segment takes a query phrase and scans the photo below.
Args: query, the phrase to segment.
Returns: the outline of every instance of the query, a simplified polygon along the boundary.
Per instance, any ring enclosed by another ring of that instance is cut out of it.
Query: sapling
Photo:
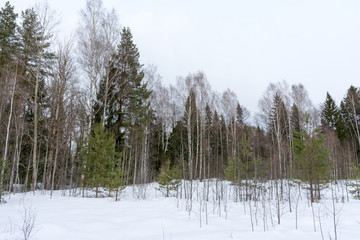
[[[22,240],[28,240],[32,239],[35,234],[36,234],[35,230],[36,216],[37,218],[36,211],[30,206],[25,206],[24,204],[24,207],[22,215],[22,220],[23,222],[21,226],[20,227],[21,232],[23,237]]]

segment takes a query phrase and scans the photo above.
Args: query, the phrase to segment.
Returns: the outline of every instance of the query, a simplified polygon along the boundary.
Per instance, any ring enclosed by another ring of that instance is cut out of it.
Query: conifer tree
[[[296,131],[299,132],[301,131],[300,117],[300,113],[299,109],[296,104],[293,104],[291,111],[291,129]]]
[[[101,123],[96,125],[94,131],[92,135],[88,134],[87,142],[81,151],[81,155],[85,164],[82,166],[86,166],[82,170],[85,180],[86,186],[96,189],[96,197],[98,197],[100,187],[107,187],[111,191],[120,187],[124,184],[124,173],[121,169],[120,158],[119,154],[115,150],[115,140],[112,133],[105,130]]]
[[[294,142],[293,150],[296,162],[297,172],[298,173],[296,177],[308,183],[309,187],[311,202],[313,202],[320,199],[320,184],[321,184],[328,179],[330,172],[330,167],[328,161],[329,151],[324,144],[325,140],[325,136],[321,134],[319,128],[312,133],[308,135],[305,131],[299,132],[294,131],[293,144]]]
[[[100,82],[100,86],[95,107],[98,114],[95,118],[98,123],[101,120],[105,121],[105,126],[113,132],[116,140],[116,146],[118,151],[121,151],[124,146],[124,136],[130,133],[130,128],[143,127],[145,122],[149,121],[149,108],[150,104],[147,100],[152,92],[148,90],[147,84],[143,82],[144,74],[139,59],[140,55],[137,47],[133,42],[131,32],[129,28],[123,28],[121,34],[121,41],[117,48],[117,52],[113,57],[110,63],[110,78],[113,79],[109,84],[110,84],[106,97],[104,92],[105,84],[105,78]],[[101,119],[101,114],[104,110],[104,106],[109,109],[105,109],[106,115],[106,119]],[[107,98],[108,105],[104,104],[105,98]]]
[[[21,75],[19,83],[19,89],[21,93],[18,97],[18,106],[22,106],[26,122],[32,127],[29,131],[31,134],[31,139],[28,139],[28,145],[32,145],[31,147],[27,146],[24,148],[27,152],[24,156],[26,160],[31,152],[32,156],[32,190],[35,190],[38,174],[38,165],[37,160],[40,154],[45,152],[45,146],[41,144],[39,136],[45,133],[46,129],[44,123],[46,117],[45,112],[48,107],[48,97],[46,90],[45,80],[50,75],[49,71],[54,59],[54,53],[49,50],[50,44],[50,40],[52,36],[53,23],[47,8],[44,7],[43,18],[32,8],[24,10],[21,15],[22,21],[18,29],[21,61],[20,70],[21,68]]]
[[[3,66],[3,65],[10,61],[13,57],[16,51],[17,43],[18,42],[17,37],[16,31],[17,25],[16,21],[17,15],[14,11],[14,7],[10,5],[9,1],[7,1],[4,6],[0,11],[0,70]],[[1,70],[0,72],[0,77],[1,75]]]
[[[358,147],[360,147],[360,98],[359,91],[356,87],[352,86],[348,89],[346,96],[341,103],[341,112],[342,120],[345,125],[346,131],[350,134],[352,138],[357,141]]]
[[[339,115],[340,113],[338,107],[337,107],[335,102],[329,93],[327,93],[326,99],[324,103],[321,115],[321,122],[323,126],[323,127],[327,127],[331,129],[336,130],[339,123]]]
[[[169,198],[171,191],[176,191],[179,187],[181,183],[180,177],[179,173],[178,168],[170,166],[170,162],[169,159],[166,163],[166,166],[162,167],[160,173],[158,181],[159,185],[159,190],[164,191],[165,191],[165,196]]]

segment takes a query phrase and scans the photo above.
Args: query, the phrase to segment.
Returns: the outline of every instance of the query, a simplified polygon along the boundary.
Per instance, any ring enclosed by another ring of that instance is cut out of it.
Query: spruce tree
[[[327,93],[326,99],[323,105],[321,116],[321,122],[323,127],[327,127],[333,130],[336,130],[338,126],[339,122],[339,117],[340,113],[338,107],[337,107],[335,102],[329,93]]]
[[[140,56],[137,46],[133,42],[131,32],[129,28],[123,28],[121,34],[121,41],[117,48],[117,52],[109,63],[110,74],[109,75],[112,80],[109,84],[107,96],[105,93],[105,78],[100,83],[100,87],[97,96],[97,101],[95,105],[95,118],[96,122],[105,121],[105,127],[113,132],[116,140],[116,147],[118,151],[122,151],[124,144],[124,139],[125,135],[129,135],[130,131],[140,127],[144,127],[145,123],[150,120],[149,109],[150,105],[147,100],[151,94],[146,83],[144,83],[144,73],[139,60]],[[102,119],[101,113],[104,111],[104,106],[105,98],[107,98],[107,106],[105,119]]]
[[[341,116],[342,119],[341,119],[345,129],[343,134],[346,135],[345,134],[357,141],[358,145],[359,148],[360,146],[360,96],[359,91],[356,87],[352,86],[351,85],[347,92],[347,94],[341,103],[340,108],[341,108],[340,112]]]
[[[295,103],[294,103],[291,110],[291,129],[296,131],[299,132],[301,131],[300,117],[300,113],[299,109]]]
[[[17,25],[16,21],[17,15],[14,11],[14,7],[10,5],[9,1],[7,1],[4,6],[0,11],[0,70],[3,66],[3,65],[12,60],[16,51],[17,43],[18,42],[17,37],[16,31]],[[0,78],[1,76],[1,70],[0,72]]]

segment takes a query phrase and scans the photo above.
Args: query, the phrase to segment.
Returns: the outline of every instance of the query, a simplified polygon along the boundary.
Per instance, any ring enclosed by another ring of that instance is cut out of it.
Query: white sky
[[[213,89],[221,92],[229,88],[237,94],[240,103],[253,113],[257,111],[258,101],[269,83],[285,80],[290,84],[302,83],[306,88],[314,104],[317,105],[324,102],[327,90],[333,96],[338,104],[345,94],[350,85],[360,86],[360,1],[356,0],[219,0],[179,0],[175,1],[161,0],[103,0],[106,9],[116,8],[121,25],[130,27],[134,37],[134,41],[138,46],[143,64],[153,64],[157,66],[164,83],[176,83],[176,77],[200,70],[205,73]],[[68,34],[77,27],[80,9],[85,6],[85,0],[48,0],[50,7],[57,9],[62,15],[61,34]],[[17,13],[34,4],[32,0],[11,0]],[[2,8],[6,0],[0,0]]]

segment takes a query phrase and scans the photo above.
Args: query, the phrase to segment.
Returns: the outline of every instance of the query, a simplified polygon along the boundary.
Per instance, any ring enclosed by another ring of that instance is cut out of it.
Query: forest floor
[[[120,201],[115,201],[114,197],[94,198],[83,198],[79,196],[69,196],[69,191],[55,191],[51,200],[49,192],[45,193],[40,191],[11,195],[5,196],[6,204],[0,204],[0,240],[26,239],[43,240],[103,240],[133,239],[156,240],[195,240],[256,239],[277,240],[281,239],[292,240],[334,239],[334,220],[335,220],[338,239],[350,240],[360,239],[360,200],[356,200],[351,197],[347,200],[345,192],[339,188],[334,202],[330,189],[324,190],[324,195],[321,201],[313,204],[313,209],[307,198],[307,191],[303,189],[298,204],[298,229],[296,229],[296,194],[292,206],[292,213],[287,202],[283,202],[280,207],[281,225],[277,224],[277,205],[275,201],[264,202],[236,202],[232,200],[233,188],[228,183],[224,184],[228,198],[220,202],[211,200],[211,192],[215,194],[213,184],[209,187],[210,197],[208,202],[200,201],[199,195],[194,194],[191,212],[186,210],[190,207],[188,201],[174,197],[165,198],[155,183],[144,186],[127,187],[120,196]],[[202,183],[196,183],[193,188],[202,189]],[[27,239],[23,234],[30,234]],[[252,221],[254,226],[254,231],[252,231]]]

